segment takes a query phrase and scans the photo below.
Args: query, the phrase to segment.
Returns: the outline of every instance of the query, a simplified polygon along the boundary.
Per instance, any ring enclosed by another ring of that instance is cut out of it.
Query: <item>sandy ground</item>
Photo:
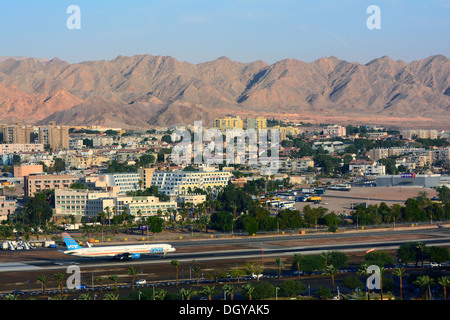
[[[304,206],[309,205],[312,207],[318,207],[320,206],[328,208],[329,212],[333,211],[337,213],[347,213],[351,212],[351,203],[361,203],[366,202],[370,205],[379,204],[384,201],[389,207],[396,203],[403,205],[407,199],[418,196],[419,192],[426,192],[430,199],[438,194],[435,189],[416,187],[352,187],[351,191],[346,191],[326,190],[326,194],[322,195],[322,200],[320,204],[315,204],[312,202],[296,202],[295,206],[297,210],[302,210]]]

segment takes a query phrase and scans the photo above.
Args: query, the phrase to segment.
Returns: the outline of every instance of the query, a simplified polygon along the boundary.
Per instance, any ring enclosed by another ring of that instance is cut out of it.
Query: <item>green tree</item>
[[[47,278],[47,276],[45,275],[39,275],[37,278],[37,279],[42,285],[43,294],[45,297],[46,292]]]
[[[136,268],[134,266],[130,266],[127,271],[127,274],[131,276],[132,280],[132,290],[134,290],[135,279],[135,275],[136,276],[138,272]]]
[[[399,277],[399,281],[400,295],[400,299],[403,300],[403,278],[408,276],[405,269],[403,268],[395,268],[393,272],[393,274]]]
[[[186,298],[186,300],[191,300],[189,299],[197,294],[197,291],[193,290],[193,288],[182,288],[181,290],[180,288],[180,293],[182,296]]]
[[[212,300],[212,296],[216,294],[216,291],[214,286],[204,286],[200,292],[200,294],[204,295],[204,296],[208,297],[208,300]]]
[[[233,284],[225,284],[223,287],[223,289],[225,293],[230,295],[230,299],[233,300],[234,300],[234,298],[235,288]]]
[[[178,288],[178,272],[179,264],[178,260],[174,260],[176,259],[172,260],[170,261],[172,262],[170,262],[173,267],[174,265],[176,272],[176,285]]]
[[[434,284],[434,279],[431,278],[427,275],[420,275],[422,276],[418,276],[414,282],[412,283],[420,287],[422,292],[422,299],[427,300],[429,299],[428,292],[427,288],[432,285]]]
[[[280,295],[282,296],[289,297],[293,297],[302,294],[306,291],[306,287],[302,282],[294,280],[286,280],[285,282],[284,280],[280,287]]]
[[[65,277],[64,273],[56,273],[55,272],[54,277],[58,283],[58,287],[60,291],[60,295],[62,296],[63,292],[63,282],[65,278]]]
[[[446,300],[447,300],[447,287],[450,287],[450,276],[440,276],[442,277],[438,278],[438,282],[443,288],[443,292],[444,294],[443,299]]]
[[[380,267],[380,268],[383,267],[388,264],[394,264],[395,262],[394,260],[388,252],[378,251],[373,251],[368,253],[364,256],[364,260],[366,261],[368,265],[376,265]]]
[[[332,265],[328,265],[324,274],[325,276],[329,276],[331,277],[332,285],[332,292],[336,291],[335,290],[335,276],[339,271],[339,269]]]
[[[306,255],[302,257],[300,264],[300,270],[310,275],[313,272],[321,270],[324,270],[325,261],[323,257],[321,256],[310,255]]]
[[[242,286],[242,290],[243,294],[247,296],[250,299],[248,300],[252,300],[252,296],[255,289],[255,288],[252,284],[248,283]]]
[[[442,263],[448,261],[450,257],[449,250],[445,247],[444,247],[433,246],[429,248],[429,258],[430,262]]]

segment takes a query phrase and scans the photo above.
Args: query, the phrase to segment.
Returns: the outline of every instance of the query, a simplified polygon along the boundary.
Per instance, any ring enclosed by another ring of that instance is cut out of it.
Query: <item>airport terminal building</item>
[[[377,187],[389,187],[410,186],[430,188],[435,188],[440,186],[441,182],[441,175],[437,174],[426,174],[422,175],[411,173],[406,173],[398,175],[392,175],[376,176],[376,183]]]

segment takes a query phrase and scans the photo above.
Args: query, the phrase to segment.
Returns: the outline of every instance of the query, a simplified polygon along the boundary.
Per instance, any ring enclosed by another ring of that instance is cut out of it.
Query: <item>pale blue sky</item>
[[[412,61],[436,54],[443,54],[450,58],[450,0],[369,0],[296,0],[142,0],[0,0],[0,56],[29,56],[41,58],[58,57],[71,63],[89,60],[110,60],[119,55],[151,54],[172,56],[178,60],[199,63],[225,56],[242,63],[260,60],[270,63],[287,58],[293,58],[308,62],[324,57],[332,56],[354,62],[366,63],[373,59],[386,55],[396,60]],[[81,8],[81,30],[70,30],[66,27],[67,7],[73,4]],[[381,30],[369,30],[366,26],[366,21],[370,15],[366,13],[367,6],[377,4],[381,11]]]

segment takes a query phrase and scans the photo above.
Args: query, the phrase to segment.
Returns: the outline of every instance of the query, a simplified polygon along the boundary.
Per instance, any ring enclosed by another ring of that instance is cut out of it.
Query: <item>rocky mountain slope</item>
[[[206,125],[210,125],[215,117],[224,116],[228,114],[249,117],[260,115],[276,117],[327,122],[346,121],[372,123],[410,123],[413,127],[420,122],[428,126],[448,127],[450,116],[450,60],[441,54],[408,63],[381,57],[366,64],[352,63],[332,57],[324,58],[308,63],[293,59],[285,59],[269,65],[262,61],[247,63],[236,62],[225,57],[199,64],[178,61],[171,57],[147,55],[136,55],[130,57],[120,56],[110,61],[89,61],[72,64],[57,59],[0,59],[0,122],[5,123],[17,122],[35,124],[42,124],[52,121],[66,125],[95,125],[142,129],[177,124],[192,124],[194,120],[203,120]]]

